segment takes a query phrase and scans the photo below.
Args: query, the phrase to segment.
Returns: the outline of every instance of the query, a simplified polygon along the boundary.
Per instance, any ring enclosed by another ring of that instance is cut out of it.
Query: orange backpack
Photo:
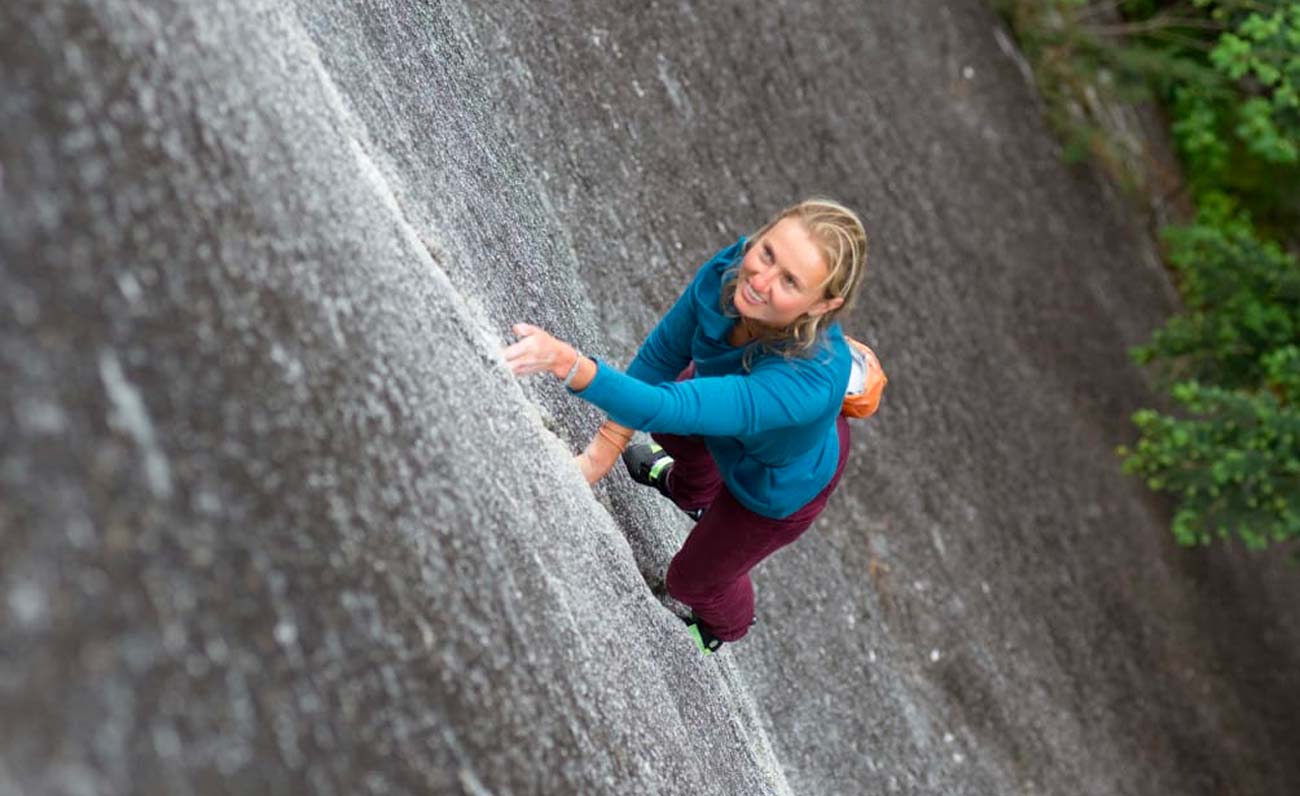
[[[874,414],[878,407],[884,388],[888,382],[878,359],[875,354],[868,346],[846,335],[853,361],[848,387],[842,405],[841,414],[853,418],[865,418]]]

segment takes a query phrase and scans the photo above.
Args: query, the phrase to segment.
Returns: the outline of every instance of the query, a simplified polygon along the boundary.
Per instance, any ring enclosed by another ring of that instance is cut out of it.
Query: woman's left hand
[[[617,462],[634,434],[632,429],[609,420],[601,426],[584,451],[575,458],[584,476],[590,485],[605,477]]]
[[[621,452],[616,446],[599,436],[592,440],[585,450],[574,458],[588,484],[593,484],[605,477],[619,460]]]
[[[558,378],[564,378],[577,360],[578,354],[574,347],[558,339],[539,327],[524,323],[517,323],[511,329],[520,339],[504,349],[505,359],[513,374],[517,376],[549,371]]]

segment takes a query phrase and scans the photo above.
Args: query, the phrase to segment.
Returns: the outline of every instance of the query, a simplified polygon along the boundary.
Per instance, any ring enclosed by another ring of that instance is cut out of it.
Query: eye
[[[762,258],[766,263],[770,264],[775,260],[770,246],[764,245],[762,252]]]
[[[793,289],[798,289],[798,284],[794,277],[786,273],[784,280],[787,286]]]

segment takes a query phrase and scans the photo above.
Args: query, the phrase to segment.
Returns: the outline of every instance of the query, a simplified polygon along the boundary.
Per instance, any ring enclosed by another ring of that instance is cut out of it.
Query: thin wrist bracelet
[[[576,355],[574,363],[562,382],[566,388],[572,388],[572,383],[578,372],[580,363],[583,357],[580,352],[575,351]]]

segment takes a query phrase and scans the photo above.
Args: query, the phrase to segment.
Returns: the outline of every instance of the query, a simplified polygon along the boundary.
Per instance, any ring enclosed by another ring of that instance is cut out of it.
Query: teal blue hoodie
[[[643,431],[702,436],[726,485],[741,504],[761,515],[777,519],[789,516],[822,491],[833,477],[840,451],[836,423],[849,378],[852,357],[838,322],[829,325],[809,355],[787,358],[753,343],[736,348],[726,340],[739,315],[729,302],[729,315],[722,310],[721,289],[727,270],[738,266],[744,252],[745,237],[716,254],[701,267],[694,279],[648,337],[624,374],[597,359],[597,372],[590,385],[575,394],[603,409],[616,422]],[[695,378],[677,383],[675,377],[693,360]],[[755,347],[748,372],[741,360],[750,345]]]

